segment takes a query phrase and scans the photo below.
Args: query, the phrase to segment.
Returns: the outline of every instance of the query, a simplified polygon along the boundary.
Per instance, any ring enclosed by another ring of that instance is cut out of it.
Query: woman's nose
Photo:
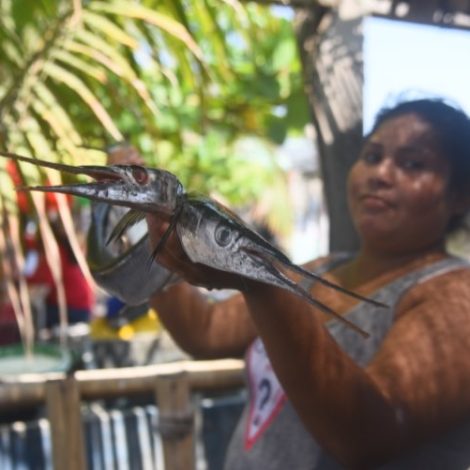
[[[394,163],[392,158],[386,157],[375,165],[370,168],[370,173],[369,177],[371,182],[376,186],[387,186],[393,183],[395,176],[395,168]]]

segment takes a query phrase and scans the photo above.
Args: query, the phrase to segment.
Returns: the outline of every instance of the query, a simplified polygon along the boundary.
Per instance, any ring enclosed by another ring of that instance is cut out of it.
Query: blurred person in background
[[[93,290],[82,271],[77,261],[57,213],[49,210],[49,214],[51,218],[51,224],[59,249],[61,267],[65,292],[68,320],[69,325],[80,323],[89,323],[95,303],[95,295]],[[56,327],[60,324],[57,288],[47,261],[42,244],[34,237],[29,237],[29,256],[32,260],[26,277],[29,285],[43,287],[46,291],[45,300],[45,327],[49,329]]]

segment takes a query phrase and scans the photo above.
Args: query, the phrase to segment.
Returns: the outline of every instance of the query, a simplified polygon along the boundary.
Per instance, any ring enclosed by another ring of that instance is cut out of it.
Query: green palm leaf
[[[95,1],[90,3],[90,8],[94,11],[110,13],[123,17],[133,18],[153,24],[162,30],[168,33],[183,42],[186,46],[198,59],[203,60],[203,54],[199,47],[184,26],[168,16],[159,13],[149,8],[133,3],[119,0],[111,2],[103,2]]]
[[[83,101],[88,105],[107,132],[116,140],[122,140],[123,136],[106,110],[102,105],[90,88],[86,85],[84,81],[72,73],[57,65],[49,62],[44,65],[43,70],[50,78],[59,82],[62,82],[79,95]]]

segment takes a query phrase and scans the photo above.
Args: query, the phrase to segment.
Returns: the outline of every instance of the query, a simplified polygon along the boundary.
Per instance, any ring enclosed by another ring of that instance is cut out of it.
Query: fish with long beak
[[[110,204],[122,206],[146,212],[155,212],[166,219],[172,216],[180,205],[185,193],[183,186],[173,174],[164,170],[156,169],[149,169],[136,165],[97,166],[93,165],[74,166],[26,157],[12,153],[0,151],[0,155],[18,161],[30,163],[42,167],[46,167],[71,174],[91,176],[96,182],[65,185],[47,186],[17,187],[17,191],[24,191],[58,192],[87,198],[92,200],[106,202]]]
[[[185,253],[192,262],[282,288],[301,297],[327,314],[331,315],[367,338],[368,334],[347,319],[312,297],[308,291],[288,277],[287,273],[296,273],[306,278],[312,279],[355,298],[382,307],[386,306],[376,301],[360,296],[294,264],[280,251],[251,229],[238,217],[224,206],[210,198],[187,193],[176,176],[166,171],[133,165],[97,166],[72,166],[39,160],[5,152],[0,152],[3,156],[17,160],[70,173],[88,175],[98,180],[96,182],[65,185],[22,187],[17,189],[25,191],[59,192],[132,208],[116,226],[111,234],[110,239],[116,238],[129,226],[144,218],[147,211],[170,222],[168,228],[152,254],[152,260],[156,257],[172,232],[176,232]]]

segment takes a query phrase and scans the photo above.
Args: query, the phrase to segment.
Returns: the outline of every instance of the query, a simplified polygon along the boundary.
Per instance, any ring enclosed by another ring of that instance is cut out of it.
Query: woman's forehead
[[[417,114],[413,113],[408,113],[389,118],[380,124],[378,128],[370,135],[368,141],[372,143],[392,143],[395,145],[404,145],[412,143],[416,145],[436,145],[438,138],[438,134],[432,124]]]

